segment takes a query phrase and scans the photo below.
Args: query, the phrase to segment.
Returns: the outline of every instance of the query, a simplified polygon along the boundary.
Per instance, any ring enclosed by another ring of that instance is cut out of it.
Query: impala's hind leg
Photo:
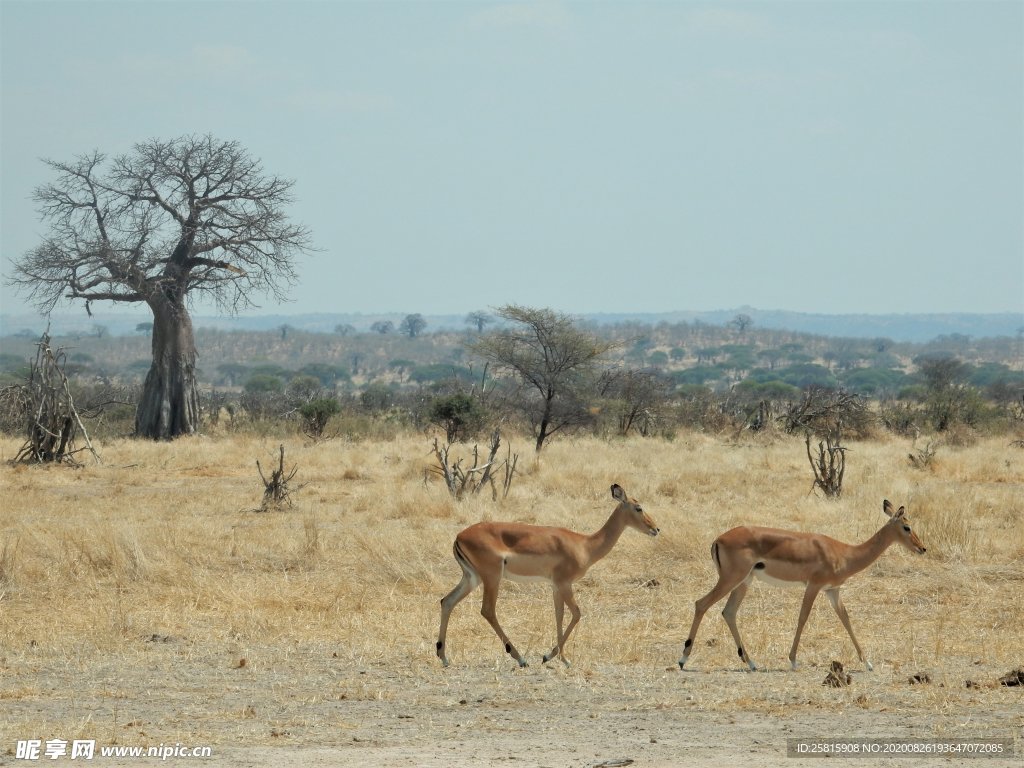
[[[736,617],[740,606],[747,592],[750,582],[749,577],[733,590],[723,610],[723,616],[735,640],[739,657],[746,663],[751,671],[756,671],[757,667],[752,661],[747,653],[746,647],[741,638],[736,621]]]
[[[462,578],[457,586],[441,600],[441,617],[439,634],[436,646],[436,654],[446,668],[449,664],[445,650],[445,644],[448,622],[453,609],[460,602],[480,584],[480,578],[472,567],[462,554],[456,544],[454,548],[455,557],[463,572]]]
[[[512,644],[498,621],[496,613],[496,605],[501,577],[490,580],[486,579],[482,582],[484,592],[481,613],[490,624],[503,644],[505,651],[511,655],[518,663],[520,667],[527,667],[527,662]]]
[[[683,654],[678,663],[680,668],[683,669],[691,653],[697,631],[706,612],[715,604],[739,586],[746,578],[748,574],[744,573],[737,575],[727,575],[720,572],[718,582],[708,594],[696,601],[693,621],[684,647]],[[747,660],[741,646],[739,655]]]

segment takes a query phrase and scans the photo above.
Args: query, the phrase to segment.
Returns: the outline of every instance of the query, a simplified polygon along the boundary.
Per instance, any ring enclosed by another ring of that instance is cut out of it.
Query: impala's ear
[[[905,513],[906,513],[905,506],[901,506],[896,515],[897,518],[900,518],[904,517]]]
[[[611,491],[612,497],[616,500],[623,503],[626,499],[625,491],[617,484],[613,484],[611,487]]]
[[[894,508],[890,501],[887,499],[883,501],[883,511],[887,516],[892,517],[894,516],[895,512]]]

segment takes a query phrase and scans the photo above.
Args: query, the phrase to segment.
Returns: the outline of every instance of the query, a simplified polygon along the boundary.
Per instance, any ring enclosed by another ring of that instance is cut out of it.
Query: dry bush
[[[925,446],[918,448],[915,440],[908,455],[908,460],[913,467],[917,469],[924,470],[930,469],[934,460],[939,447],[942,445],[941,441],[928,440]]]
[[[963,448],[973,446],[979,439],[979,435],[977,431],[969,425],[961,423],[956,423],[943,432],[944,440],[950,446]]]

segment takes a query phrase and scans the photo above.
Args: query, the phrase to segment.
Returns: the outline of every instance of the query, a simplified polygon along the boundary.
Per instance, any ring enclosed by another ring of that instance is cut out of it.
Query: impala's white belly
[[[756,578],[768,584],[775,586],[789,588],[805,588],[807,583],[803,581],[792,581],[780,579],[766,574],[763,569],[755,569],[751,572]]]
[[[551,583],[550,569],[551,565],[543,558],[538,556],[509,553],[503,558],[502,576],[516,582],[523,583]]]
[[[551,579],[543,575],[533,576],[517,574],[505,569],[503,572],[503,577],[512,581],[519,583],[544,583],[549,584],[551,583]]]

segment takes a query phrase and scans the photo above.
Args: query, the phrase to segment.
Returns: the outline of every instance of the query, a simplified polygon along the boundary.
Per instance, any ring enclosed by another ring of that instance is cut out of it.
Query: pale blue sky
[[[38,157],[66,160],[94,149],[117,155],[138,141],[197,133],[240,141],[270,172],[297,180],[293,217],[311,228],[319,253],[302,261],[291,304],[264,303],[264,312],[411,312],[453,314],[514,302],[575,313],[729,309],[737,306],[833,313],[1024,311],[1024,2],[537,2],[61,2],[2,0],[2,267],[36,243],[43,230],[29,195],[50,177]],[[25,309],[5,281],[0,292],[3,313]]]

